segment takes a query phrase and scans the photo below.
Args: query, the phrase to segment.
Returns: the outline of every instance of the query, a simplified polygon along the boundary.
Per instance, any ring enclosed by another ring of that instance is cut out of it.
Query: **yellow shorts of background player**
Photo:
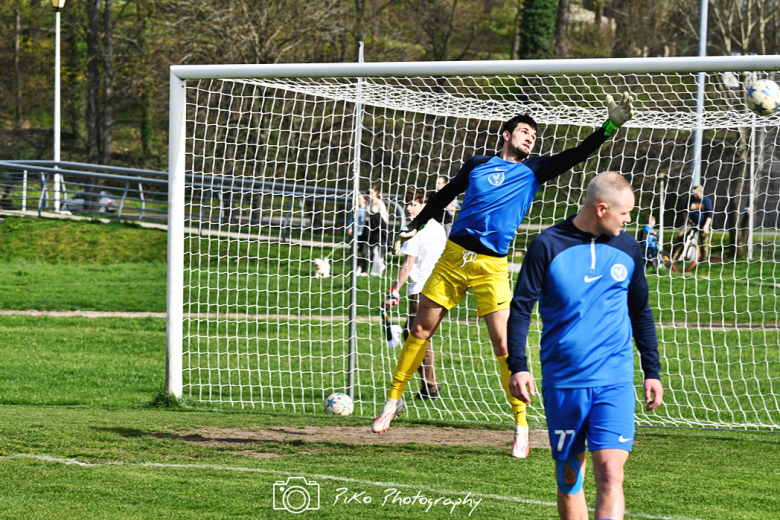
[[[506,257],[494,257],[471,252],[448,240],[444,251],[435,266],[422,291],[425,296],[449,310],[456,306],[465,296],[468,289],[472,291],[478,303],[477,314],[483,316],[499,310],[509,309],[512,297]]]

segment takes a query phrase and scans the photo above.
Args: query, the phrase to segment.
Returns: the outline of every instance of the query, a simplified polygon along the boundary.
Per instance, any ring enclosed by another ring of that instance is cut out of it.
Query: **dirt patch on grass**
[[[264,459],[273,458],[278,458],[282,456],[280,454],[259,452],[248,450],[242,450],[240,451],[236,451],[230,452],[231,454],[247,456],[254,458]]]
[[[236,429],[201,429],[184,432],[175,436],[184,441],[206,446],[233,446],[245,444],[270,443],[288,443],[299,444],[329,442],[353,445],[413,443],[431,445],[491,446],[510,449],[513,439],[512,429],[501,430],[467,429],[444,427],[391,427],[385,434],[378,435],[371,433],[369,427],[310,426],[303,428],[278,426],[254,430]],[[530,447],[550,449],[548,436],[546,430],[530,430]]]

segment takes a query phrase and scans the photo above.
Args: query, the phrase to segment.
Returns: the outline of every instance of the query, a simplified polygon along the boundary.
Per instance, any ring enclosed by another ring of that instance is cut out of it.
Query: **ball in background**
[[[347,395],[343,393],[333,393],[325,400],[324,407],[325,414],[347,416],[352,414],[354,407],[352,399]]]
[[[780,88],[775,82],[765,79],[760,79],[751,84],[746,93],[745,103],[750,110],[756,114],[762,116],[770,115],[776,112],[780,107]]]

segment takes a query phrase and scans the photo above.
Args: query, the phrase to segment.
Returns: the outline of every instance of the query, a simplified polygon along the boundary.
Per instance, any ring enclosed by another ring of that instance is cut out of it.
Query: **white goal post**
[[[638,202],[629,231],[642,240],[642,228],[653,216],[661,254],[648,258],[648,281],[656,320],[666,397],[664,406],[653,412],[644,411],[638,356],[636,361],[637,421],[641,425],[780,430],[780,113],[760,118],[745,109],[745,88],[757,78],[777,79],[780,56],[709,57],[512,61],[172,66],[170,80],[168,297],[166,390],[193,400],[275,410],[320,412],[324,398],[337,390],[351,394],[357,415],[373,416],[384,401],[399,350],[388,349],[378,308],[400,265],[385,244],[404,223],[404,195],[410,186],[433,193],[439,176],[450,180],[470,155],[497,153],[500,124],[518,113],[530,113],[539,125],[536,154],[551,154],[576,145],[606,119],[605,95],[629,90],[635,98],[635,117],[587,161],[541,188],[509,251],[510,268],[519,269],[528,244],[541,230],[578,211],[587,181],[602,170],[615,169],[631,180]],[[442,396],[438,402],[407,400],[410,417],[453,420],[504,421],[510,417],[486,329],[476,318],[476,303],[470,296],[450,312],[434,338],[435,368]],[[714,208],[708,251],[701,243],[699,260],[684,251],[674,264],[665,263],[684,228],[694,170]],[[387,233],[375,230],[367,242],[359,238],[359,197],[375,185],[388,208]],[[535,317],[529,341],[532,372],[538,374],[539,316]],[[705,78],[704,102],[697,116],[697,73]],[[542,402],[537,399],[529,409],[529,419],[544,422]],[[405,289],[394,320],[401,324],[406,312]],[[701,148],[694,149],[696,129],[701,131]],[[374,276],[358,276],[360,266]]]

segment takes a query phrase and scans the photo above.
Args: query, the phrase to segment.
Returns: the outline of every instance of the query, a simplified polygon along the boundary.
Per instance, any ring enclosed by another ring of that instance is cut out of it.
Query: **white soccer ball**
[[[347,416],[352,414],[354,407],[352,399],[347,395],[343,393],[333,393],[325,400],[324,407],[325,414]]]
[[[766,79],[762,79],[754,82],[748,89],[746,95],[745,102],[748,108],[757,115],[764,116],[770,115],[776,112],[780,107],[780,88],[775,82]]]

